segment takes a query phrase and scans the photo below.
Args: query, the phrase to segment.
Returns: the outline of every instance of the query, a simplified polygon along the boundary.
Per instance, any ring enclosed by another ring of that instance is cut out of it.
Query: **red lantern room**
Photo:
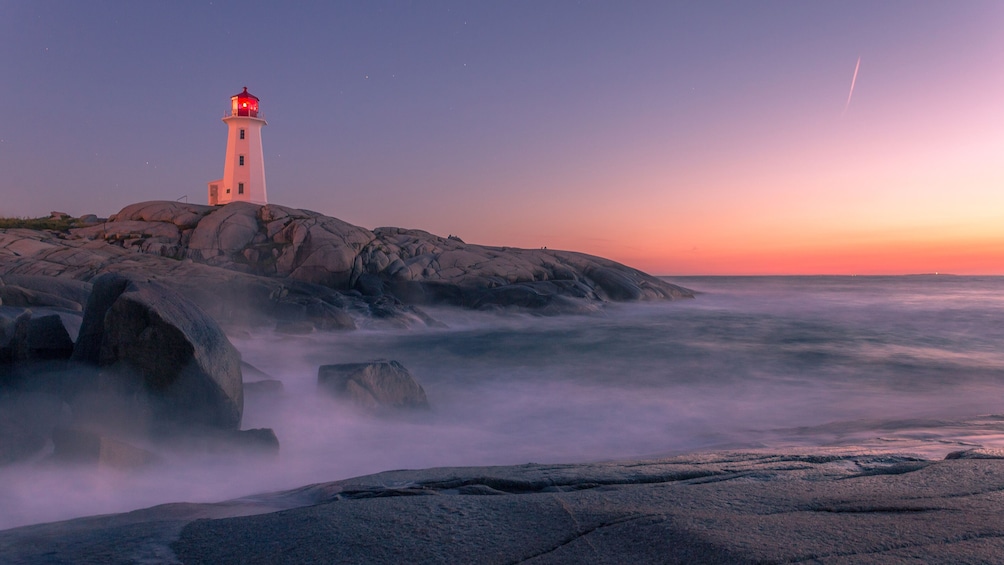
[[[259,99],[247,91],[247,87],[244,87],[242,92],[231,97],[232,103],[232,116],[244,116],[258,118]]]

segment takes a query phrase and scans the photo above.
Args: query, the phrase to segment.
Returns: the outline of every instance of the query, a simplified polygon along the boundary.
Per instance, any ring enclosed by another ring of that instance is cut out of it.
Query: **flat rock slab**
[[[761,452],[702,454],[659,460],[576,465],[536,465],[396,471],[213,505],[166,505],[126,514],[25,527],[0,532],[0,554],[10,563],[59,562],[131,562],[154,558],[165,563],[625,563],[756,563],[761,562],[868,563],[991,563],[1004,556],[1004,522],[998,518],[1004,507],[1004,459],[926,460],[905,456],[817,450],[782,454]]]

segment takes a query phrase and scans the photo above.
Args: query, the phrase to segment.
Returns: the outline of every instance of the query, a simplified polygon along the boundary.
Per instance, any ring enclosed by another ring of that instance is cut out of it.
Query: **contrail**
[[[857,76],[860,65],[861,59],[859,55],[853,75],[849,93],[842,116],[845,114],[849,106],[854,90]]]

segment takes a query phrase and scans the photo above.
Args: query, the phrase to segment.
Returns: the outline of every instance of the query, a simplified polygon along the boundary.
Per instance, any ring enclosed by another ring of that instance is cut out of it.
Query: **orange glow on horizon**
[[[876,242],[814,247],[804,246],[768,249],[693,251],[689,253],[620,253],[617,260],[652,274],[667,275],[893,275],[928,273],[967,275],[1004,275],[1004,235],[993,239],[969,240],[943,240]]]

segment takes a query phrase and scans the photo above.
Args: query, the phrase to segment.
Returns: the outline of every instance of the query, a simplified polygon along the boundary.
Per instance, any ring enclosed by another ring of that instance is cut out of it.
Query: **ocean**
[[[234,459],[233,455],[170,453],[158,467],[129,474],[16,466],[0,470],[0,528],[90,514],[128,510],[170,501],[212,501],[400,468],[578,462],[666,456],[705,450],[846,446],[940,458],[952,451],[975,446],[1004,447],[1004,382],[1004,277],[920,276],[887,277],[669,277],[665,280],[700,292],[695,299],[661,303],[613,304],[594,314],[547,317],[518,313],[428,309],[448,327],[401,330],[364,330],[290,337],[252,329],[232,339],[246,361],[285,384],[281,395],[247,394],[243,428],[273,427],[282,445],[276,459]],[[317,366],[391,358],[405,365],[427,391],[431,411],[382,417],[359,411],[317,394]]]

